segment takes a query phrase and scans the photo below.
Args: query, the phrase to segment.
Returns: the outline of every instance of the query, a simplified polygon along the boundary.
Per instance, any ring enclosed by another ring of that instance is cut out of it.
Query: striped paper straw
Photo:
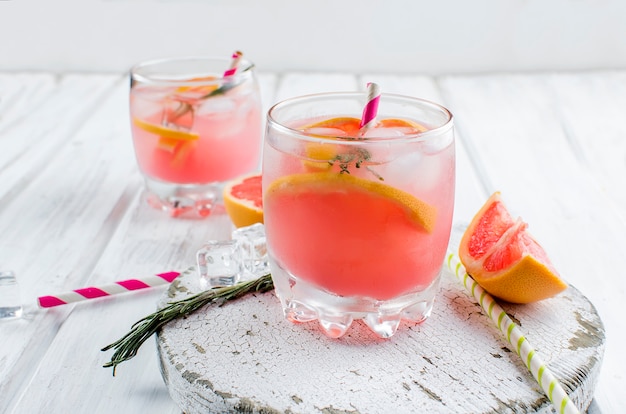
[[[63,293],[56,295],[42,296],[38,298],[39,307],[44,308],[48,308],[71,303],[124,293],[131,291],[140,290],[170,283],[181,273],[175,272],[166,272],[140,279],[130,279],[116,282],[98,287],[87,287]]]
[[[462,264],[454,253],[449,253],[446,261],[448,266],[469,292],[477,301],[503,334],[530,371],[558,413],[565,414],[573,414],[580,412],[571,400],[556,378],[551,372],[522,333],[520,327],[514,323],[506,313],[495,301],[466,271]]]
[[[231,59],[232,57],[231,63],[229,69],[228,69],[224,72],[223,77],[228,77],[234,75],[236,72],[240,61],[243,55],[243,53],[239,51],[236,51],[232,54]]]
[[[374,124],[377,115],[380,96],[381,95],[379,86],[375,83],[367,83],[367,101],[363,111],[360,123],[360,129],[362,132]]]

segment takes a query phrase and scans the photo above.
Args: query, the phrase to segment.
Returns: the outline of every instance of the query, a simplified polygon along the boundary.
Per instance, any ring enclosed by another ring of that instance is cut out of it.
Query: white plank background
[[[141,198],[141,181],[134,162],[127,112],[128,81],[123,73],[100,74],[0,71],[0,268],[17,272],[26,310],[24,319],[0,323],[0,413],[132,412],[179,413],[160,376],[154,342],[149,340],[136,358],[120,366],[116,377],[100,366],[111,356],[98,350],[124,334],[132,323],[154,310],[162,289],[42,311],[34,306],[36,296],[170,270],[183,270],[193,264],[195,251],[204,241],[229,234],[230,224],[223,216],[202,220],[174,220],[148,208]],[[609,71],[551,72],[432,76],[413,74],[269,71],[260,73],[265,108],[280,99],[309,92],[362,89],[367,81],[376,80],[384,91],[421,96],[447,105],[456,117],[458,154],[455,224],[466,224],[491,192],[500,189],[510,209],[530,223],[530,231],[541,241],[563,276],[593,302],[605,324],[607,343],[602,372],[590,413],[626,413],[623,344],[626,340],[621,306],[626,302],[623,252],[626,245],[626,123],[626,71]]]

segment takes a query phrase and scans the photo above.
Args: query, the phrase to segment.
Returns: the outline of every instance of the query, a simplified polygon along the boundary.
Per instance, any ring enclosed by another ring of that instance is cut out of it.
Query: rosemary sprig
[[[168,120],[168,123],[172,123],[175,124],[177,119],[181,117],[190,111],[193,111],[193,107],[191,103],[184,101],[179,101],[179,106],[174,112]],[[228,82],[224,84],[218,88],[198,98],[198,101],[204,100],[212,97],[224,94],[231,89],[237,86],[241,83]]]
[[[224,94],[230,90],[238,86],[246,81],[245,79],[234,82],[231,75],[227,76],[225,72],[224,77],[224,83],[216,89],[198,98],[198,101],[205,100],[212,97]],[[176,120],[190,111],[193,111],[193,106],[189,102],[181,101],[179,106],[173,115],[172,119],[168,120],[169,122],[175,123]],[[238,52],[232,57],[236,57],[237,62],[233,61],[233,65],[237,66],[238,62],[242,55],[241,52]],[[251,70],[254,65],[250,65],[241,71],[241,73]]]
[[[232,286],[210,289],[178,301],[171,302],[165,307],[153,313],[134,323],[128,333],[113,343],[105,347],[100,351],[115,350],[110,361],[104,364],[104,368],[112,367],[114,377],[118,365],[125,361],[132,359],[137,353],[142,344],[164,325],[177,318],[186,316],[208,304],[216,304],[220,306],[228,301],[237,299],[248,294],[257,292],[261,293],[269,291],[274,288],[271,276],[267,274],[251,281],[242,282]]]

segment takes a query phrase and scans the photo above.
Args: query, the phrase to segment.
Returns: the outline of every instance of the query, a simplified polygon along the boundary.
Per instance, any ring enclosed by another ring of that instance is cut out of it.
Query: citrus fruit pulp
[[[394,118],[388,118],[386,119],[381,119],[375,127],[382,128],[401,128],[405,133],[409,134],[413,134],[426,131],[427,128],[415,122],[407,120]]]
[[[243,176],[226,184],[223,193],[225,208],[231,220],[236,227],[242,227],[251,225],[257,223],[263,223],[262,197],[261,182],[261,173],[254,173],[252,174]]]
[[[530,303],[554,296],[567,288],[567,284],[563,281],[550,261],[546,252],[527,230],[527,224],[520,219],[514,220],[501,199],[500,193],[496,192],[491,196],[474,217],[462,238],[459,248],[459,256],[468,273],[491,295],[512,303]]]
[[[321,172],[283,176],[270,183],[264,194],[264,205],[266,210],[265,223],[273,255],[280,264],[291,273],[334,294],[342,296],[359,296],[387,300],[417,288],[425,289],[437,276],[442,263],[429,252],[439,240],[433,231],[436,223],[437,209],[408,193],[376,181],[371,181],[345,174]],[[447,238],[441,242],[447,245]]]
[[[358,118],[348,117],[335,117],[297,128],[303,131],[322,138],[329,138],[335,136],[341,136],[356,137],[360,128],[360,121]]]

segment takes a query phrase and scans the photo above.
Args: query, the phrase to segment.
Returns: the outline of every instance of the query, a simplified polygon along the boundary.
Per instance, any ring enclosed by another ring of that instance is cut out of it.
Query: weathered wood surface
[[[431,317],[424,324],[404,323],[390,340],[376,338],[363,324],[354,324],[343,339],[326,338],[316,322],[295,325],[283,319],[280,305],[273,293],[259,294],[220,306],[209,306],[195,314],[166,326],[159,334],[157,348],[159,352],[163,375],[172,396],[186,414],[216,412],[269,413],[403,413],[426,412],[449,413],[553,413],[551,405],[521,360],[476,302],[471,299],[450,271],[446,271],[442,283],[442,289]],[[575,288],[571,287],[565,293],[555,298],[528,306],[506,306],[507,313],[521,326],[528,339],[563,385],[577,406],[586,409],[591,401],[600,370],[605,342],[604,327],[593,305]],[[162,302],[185,298],[199,288],[195,271],[175,280]]]
[[[195,252],[207,239],[228,237],[230,223],[217,216],[205,221],[170,219],[149,208],[141,199],[141,184],[130,141],[127,98],[128,82],[124,74],[36,73],[0,72],[0,268],[16,272],[27,308],[23,319],[0,323],[0,413],[134,412],[177,413],[181,411],[169,396],[159,370],[155,341],[148,341],[135,359],[119,367],[116,378],[100,366],[111,356],[98,350],[126,333],[133,322],[153,311],[164,289],[149,291],[42,311],[33,306],[36,296],[170,270],[183,270],[193,264]],[[589,299],[605,324],[607,343],[590,413],[626,413],[623,345],[626,341],[622,308],[626,300],[623,250],[626,245],[626,127],[622,114],[626,113],[626,71],[598,71],[574,73],[502,74],[434,77],[430,76],[330,73],[261,73],[263,99],[266,109],[277,100],[304,93],[358,88],[375,79],[385,91],[420,96],[443,103],[453,111],[457,127],[458,163],[455,224],[467,222],[493,189],[500,189],[511,210],[529,222],[531,232],[541,241],[565,279]]]

